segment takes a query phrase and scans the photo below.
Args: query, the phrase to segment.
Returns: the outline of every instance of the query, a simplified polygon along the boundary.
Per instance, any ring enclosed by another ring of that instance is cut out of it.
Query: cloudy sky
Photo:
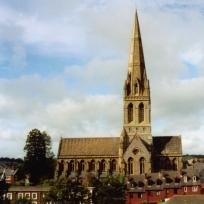
[[[122,126],[122,89],[127,70],[127,66],[129,45],[135,9],[137,6],[142,36],[147,71],[151,87],[152,109],[152,135],[182,135],[183,153],[199,153],[204,154],[204,90],[204,0],[153,0],[124,0],[19,0],[0,0],[0,156],[20,157],[24,155],[23,149],[28,132],[35,127],[47,132],[51,135],[55,153],[57,152],[57,148],[60,137],[101,136],[119,136]]]

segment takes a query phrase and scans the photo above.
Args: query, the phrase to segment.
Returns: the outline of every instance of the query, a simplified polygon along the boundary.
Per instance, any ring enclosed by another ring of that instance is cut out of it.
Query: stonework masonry
[[[182,168],[182,164],[181,160],[182,152],[181,136],[163,136],[153,137],[151,130],[151,107],[150,84],[147,76],[144,58],[141,36],[137,13],[136,12],[131,40],[127,76],[124,84],[123,107],[123,111],[124,115],[122,131],[119,137],[76,138],[61,138],[58,153],[56,173],[56,179],[60,176],[83,176],[88,173],[94,176],[100,177],[108,175],[122,174],[127,175],[142,175],[153,172],[158,172],[162,170],[174,170],[178,171]]]

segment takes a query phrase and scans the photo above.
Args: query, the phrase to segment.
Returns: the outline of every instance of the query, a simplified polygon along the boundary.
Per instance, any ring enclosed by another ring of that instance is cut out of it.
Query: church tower
[[[129,140],[131,140],[134,136],[139,137],[145,141],[149,144],[153,143],[152,142],[151,127],[151,105],[150,92],[149,81],[147,77],[144,58],[140,31],[137,13],[136,12],[131,42],[131,44],[129,57],[127,78],[124,85],[124,120],[123,124]]]
[[[126,166],[126,170],[128,174],[136,174],[145,173],[151,171],[151,148],[152,144],[151,123],[151,107],[150,90],[149,81],[147,77],[144,58],[143,51],[142,43],[139,24],[137,13],[136,12],[131,40],[129,57],[128,66],[127,78],[124,85],[124,96],[123,100],[124,106],[123,111],[124,113],[123,130],[120,137],[120,145],[119,156],[122,167],[123,164]],[[129,161],[131,159],[137,163],[131,165],[135,167],[130,170]],[[141,170],[140,163],[141,158],[143,161],[143,167],[147,170]],[[132,154],[132,157],[129,156]]]

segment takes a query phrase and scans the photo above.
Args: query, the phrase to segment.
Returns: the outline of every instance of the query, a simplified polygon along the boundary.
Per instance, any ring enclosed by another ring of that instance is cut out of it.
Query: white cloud
[[[22,142],[30,128],[41,128],[46,130],[53,136],[56,146],[59,136],[110,135],[116,135],[120,133],[122,117],[122,100],[121,95],[123,87],[123,81],[126,75],[129,42],[134,10],[134,1],[68,1],[47,1],[30,1],[21,6],[12,4],[0,4],[0,40],[11,45],[13,52],[13,61],[14,67],[21,67],[26,66],[29,59],[29,50],[35,54],[53,56],[60,59],[68,57],[76,59],[82,59],[83,63],[74,60],[66,66],[64,72],[51,77],[36,75],[23,75],[15,79],[1,79],[0,84],[0,111],[2,118],[1,124],[2,140],[6,143],[12,138],[18,138]],[[148,76],[150,80],[152,96],[153,135],[182,134],[184,149],[186,153],[190,148],[192,152],[202,153],[203,148],[199,145],[204,131],[203,120],[203,103],[204,96],[202,89],[204,82],[203,52],[204,48],[204,17],[201,10],[204,6],[202,1],[149,1],[145,0],[137,3]],[[198,67],[198,76],[186,79],[182,78],[186,68],[184,60]],[[4,63],[3,51],[1,50],[0,62]]]
[[[203,59],[204,56],[203,51],[198,44],[197,46],[193,47],[189,50],[187,52],[183,53],[181,57],[182,57],[184,61],[196,66],[200,64],[200,63]]]
[[[54,142],[55,150],[60,136],[118,136],[121,128],[122,114],[119,110],[122,102],[121,97],[114,95],[85,95],[83,94],[76,96],[68,94],[65,89],[64,83],[61,78],[55,79],[52,78],[46,79],[33,75],[35,76],[25,76],[17,80],[2,80],[1,83],[0,89],[2,93],[0,99],[0,113],[2,117],[0,125],[3,129],[0,129],[0,139],[6,143],[9,141],[18,140],[22,145],[25,141],[26,135],[32,128],[38,128],[42,130],[46,130],[51,135]],[[23,146],[21,146],[18,152],[22,152]],[[10,155],[15,155],[15,152],[9,152]],[[4,152],[3,155],[7,155],[7,152]],[[121,121],[117,120],[121,117]]]

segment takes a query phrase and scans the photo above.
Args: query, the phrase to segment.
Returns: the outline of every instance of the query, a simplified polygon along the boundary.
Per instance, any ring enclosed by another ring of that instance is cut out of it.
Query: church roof
[[[154,153],[162,155],[169,155],[169,154],[173,155],[178,155],[182,154],[181,143],[181,136],[156,136],[158,137],[153,137],[153,145]]]
[[[118,156],[119,146],[119,137],[99,137],[97,138],[61,138],[60,144],[59,147],[58,158],[67,158],[75,156],[80,156],[84,157],[89,156],[110,156],[108,157],[114,156],[112,157]]]

